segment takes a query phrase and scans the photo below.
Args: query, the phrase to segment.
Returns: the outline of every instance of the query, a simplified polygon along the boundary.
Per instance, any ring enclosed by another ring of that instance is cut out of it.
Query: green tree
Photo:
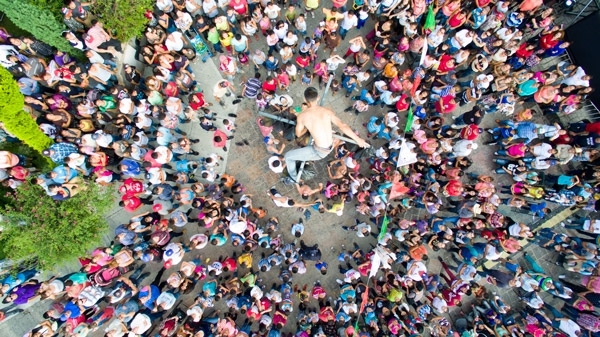
[[[62,22],[63,18],[63,15],[61,11],[63,7],[65,7],[63,0],[24,0],[27,2],[39,8],[44,9],[50,11],[57,20],[57,21]]]
[[[115,37],[122,42],[126,42],[132,38],[141,35],[148,21],[144,14],[148,10],[152,10],[155,0],[97,0],[92,6],[92,11],[105,26],[108,29],[114,31]]]
[[[40,153],[54,142],[39,129],[36,122],[28,113],[23,110],[24,106],[24,98],[20,91],[17,83],[9,72],[0,66],[0,120],[8,132],[12,134],[34,150]]]
[[[39,40],[77,57],[81,57],[81,52],[71,47],[67,40],[63,38],[61,34],[66,28],[64,24],[56,18],[54,13],[24,1],[0,0],[0,8],[12,22],[20,28],[31,33],[33,36]]]
[[[78,257],[82,256],[101,243],[102,235],[106,233],[109,227],[105,219],[106,213],[114,202],[114,195],[112,190],[92,183],[80,183],[77,189],[79,193],[64,201],[55,201],[38,185],[27,183],[20,186],[17,190],[7,194],[5,201],[9,200],[0,211],[3,215],[2,230],[0,237],[1,249],[8,259],[15,261],[22,261],[26,265],[35,267],[41,270],[51,270]]]

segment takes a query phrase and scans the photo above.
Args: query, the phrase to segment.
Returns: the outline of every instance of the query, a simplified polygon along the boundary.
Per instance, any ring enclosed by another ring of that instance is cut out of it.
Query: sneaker
[[[315,18],[315,15],[313,10],[311,13],[312,18]]]
[[[284,177],[280,179],[282,183],[284,183],[286,185],[291,185],[295,184],[295,182],[292,178],[285,176],[287,177]]]
[[[223,108],[225,105],[226,104],[222,101],[220,101],[219,103]]]
[[[559,224],[563,227],[566,227],[566,224],[563,222],[562,222]]]
[[[490,129],[486,130],[488,133],[493,134],[494,133],[493,129]]]
[[[349,227],[347,226],[341,226],[342,229],[348,231],[349,229]]]
[[[451,116],[451,117],[454,121],[458,116]]]
[[[499,155],[498,152],[494,152],[494,155],[498,156]]]
[[[344,283],[342,280],[338,279],[336,279],[336,281],[339,285],[343,285]]]
[[[299,219],[298,223],[301,224],[303,224],[303,222],[302,218],[299,218]]]
[[[461,127],[455,124],[453,124],[452,123],[451,128],[456,129],[462,128]]]

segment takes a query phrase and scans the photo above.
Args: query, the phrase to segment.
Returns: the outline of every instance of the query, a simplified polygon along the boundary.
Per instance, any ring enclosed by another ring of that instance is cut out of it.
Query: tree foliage
[[[63,20],[63,15],[61,11],[62,8],[65,7],[63,0],[25,0],[29,3],[42,9],[47,10],[52,13],[55,18],[60,22]]]
[[[1,224],[3,229],[0,235],[0,248],[7,258],[14,261],[23,261],[27,265],[35,267],[39,270],[51,270],[78,257],[85,255],[88,251],[100,244],[102,236],[109,229],[105,217],[107,212],[114,202],[113,190],[92,183],[83,183],[79,185],[80,192],[68,199],[61,201],[55,201],[38,185],[26,183],[8,195],[6,200],[12,200],[8,203],[3,205],[2,213],[4,220]]]
[[[39,7],[25,1],[0,0],[0,10],[5,13],[12,22],[20,28],[31,33],[37,39],[72,55],[78,57],[82,54],[70,46],[66,39],[63,38],[61,34],[66,28],[64,24],[58,20],[53,13],[48,10]]]
[[[34,150],[40,153],[54,142],[40,130],[35,120],[27,113],[23,110],[24,104],[24,98],[20,91],[17,83],[9,72],[0,66],[0,120],[4,125],[7,131],[12,134]]]
[[[152,10],[155,0],[97,0],[92,6],[92,12],[96,15],[106,28],[115,32],[115,37],[120,41],[125,42],[134,37],[141,35],[148,21],[144,14],[148,10]]]

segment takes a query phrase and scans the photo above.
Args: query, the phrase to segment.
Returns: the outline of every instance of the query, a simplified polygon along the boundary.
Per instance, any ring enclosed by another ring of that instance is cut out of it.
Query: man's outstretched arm
[[[332,114],[331,120],[333,124],[339,128],[342,133],[343,133],[355,141],[357,145],[361,147],[362,148],[367,148],[371,146],[364,140],[357,135],[347,124],[343,122],[334,114]]]

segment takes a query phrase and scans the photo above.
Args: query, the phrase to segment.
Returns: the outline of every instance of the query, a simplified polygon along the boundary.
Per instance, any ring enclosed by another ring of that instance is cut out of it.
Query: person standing
[[[344,13],[343,14],[344,17],[340,25],[339,33],[340,35],[342,40],[344,40],[349,30],[355,27],[357,27],[358,23],[358,18],[354,10],[351,10]]]

